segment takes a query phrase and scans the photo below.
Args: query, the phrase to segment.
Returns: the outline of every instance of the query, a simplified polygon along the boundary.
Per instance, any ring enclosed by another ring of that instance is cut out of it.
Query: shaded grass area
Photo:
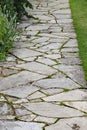
[[[73,21],[74,19],[74,26],[76,31],[79,48],[79,51],[80,57],[82,61],[83,68],[85,73],[85,77],[87,81],[87,0],[70,0],[70,4],[72,13]]]

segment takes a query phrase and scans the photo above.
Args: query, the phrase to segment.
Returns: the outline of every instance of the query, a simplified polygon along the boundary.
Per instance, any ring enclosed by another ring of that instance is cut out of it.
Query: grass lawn
[[[72,13],[72,15],[74,22],[75,29],[77,34],[77,38],[79,47],[79,51],[80,57],[82,61],[83,68],[85,73],[85,77],[87,81],[87,0],[70,0],[70,4]]]

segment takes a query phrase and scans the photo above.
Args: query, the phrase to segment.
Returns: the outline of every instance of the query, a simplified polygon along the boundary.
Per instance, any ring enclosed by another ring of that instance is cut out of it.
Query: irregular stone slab
[[[32,114],[28,115],[26,113],[26,115],[18,117],[19,120],[27,122],[33,121],[35,119],[36,115]]]
[[[59,35],[59,36],[56,34],[50,34],[46,33],[42,33],[37,36],[41,36],[44,37],[42,36],[52,38],[56,38],[63,39],[61,38],[65,39],[68,37],[66,36]]]
[[[68,65],[69,66],[65,65],[58,65],[54,66],[55,68],[60,70],[64,72],[65,73],[74,80],[77,81],[77,82],[85,87],[86,85],[86,83],[83,71],[82,66],[76,65],[72,65],[74,66]]]
[[[37,117],[33,120],[39,122],[39,121],[42,122],[46,122],[44,123],[50,124],[54,123],[57,119],[58,118],[51,118],[40,116]]]
[[[39,39],[39,37],[36,39],[31,41],[34,43],[39,43],[46,42],[50,39],[47,37],[40,37]]]
[[[13,53],[14,55],[22,59],[23,58],[27,58],[28,57],[41,55],[41,53],[36,51],[27,49],[26,48],[22,48],[20,49],[16,49]]]
[[[11,88],[7,90],[1,92],[4,94],[7,94],[11,96],[15,96],[21,98],[25,98],[29,95],[33,93],[39,89],[39,88],[36,87],[29,84],[30,85],[23,85],[21,84],[17,87]]]
[[[71,10],[69,9],[61,9],[63,10],[58,10],[53,13],[58,15],[59,14],[63,14],[68,15],[66,14],[71,14]]]
[[[55,118],[69,117],[79,116],[83,115],[83,113],[77,110],[67,107],[54,104],[45,102],[41,102],[37,103],[28,103],[23,105],[29,110],[41,116],[52,117],[52,118],[57,117]]]
[[[35,31],[28,30],[24,32],[23,31],[22,35],[26,35],[26,37],[33,36],[37,35],[38,33],[38,29],[37,31],[33,30]]]
[[[31,72],[25,71],[23,71],[17,74],[15,74],[11,76],[1,79],[0,84],[1,84],[0,87],[0,91],[5,90],[9,89],[7,88],[12,88],[21,87],[22,86],[23,88],[24,84],[26,87],[26,84],[32,81],[38,80],[46,77],[46,76],[38,74]],[[16,92],[16,89],[15,90]]]
[[[58,37],[57,35],[57,38],[51,37],[53,38],[50,38],[49,42],[51,42],[55,43],[53,42],[58,43],[66,43],[64,42],[68,41],[69,38],[68,37],[62,38],[64,37]]]
[[[34,62],[29,62],[31,63],[20,64],[22,65],[17,65],[17,67],[19,67],[23,69],[30,70],[30,71],[38,73],[47,75],[52,74],[58,71],[56,71],[56,70],[46,65],[40,63]]]
[[[17,116],[20,117],[27,115],[29,115],[33,113],[27,110],[27,109],[22,106],[18,104],[19,105],[14,105],[15,111]]]
[[[38,24],[34,25],[31,25],[25,29],[28,30],[35,30],[33,31],[37,30],[35,31],[39,30],[48,29],[49,27],[49,25],[47,24]]]
[[[45,49],[49,48],[48,49],[50,50],[57,49],[61,47],[61,44],[59,43],[51,43],[47,45],[46,45],[40,48]]]
[[[56,64],[54,61],[47,58],[41,57],[40,56],[37,60],[37,61],[48,65],[52,65]]]
[[[69,48],[64,48],[60,51],[65,52],[69,52],[67,53],[71,52],[69,53],[74,53],[79,51],[77,47],[73,48],[71,48],[67,47]]]
[[[87,99],[84,98],[87,97],[87,96],[86,92],[85,92],[81,90],[71,90],[73,91],[65,92],[51,96],[49,96],[45,98],[42,98],[46,101],[72,101],[75,100],[73,101],[82,100],[87,100]]]
[[[69,19],[64,18],[66,19],[62,18],[64,19],[58,19],[58,23],[60,24],[61,23],[66,23],[66,24],[74,22],[72,21],[74,20],[67,18]]]
[[[46,95],[38,91],[34,93],[28,97],[29,100],[34,99],[45,97]]]
[[[78,101],[80,102],[66,102],[65,104],[71,107],[73,107],[77,109],[82,111],[87,112],[87,101],[80,101],[82,102]]]
[[[61,55],[59,54],[44,54],[44,57],[52,59],[60,59],[61,57]]]
[[[17,105],[17,104],[26,103],[29,101],[26,99],[22,99],[24,98],[20,99],[17,99],[12,101],[13,103]]]
[[[61,32],[62,28],[61,30],[61,27],[50,27],[49,30],[49,32],[53,33],[57,33]],[[50,20],[50,22],[51,22],[51,21]]]
[[[0,130],[8,130],[6,129],[11,130],[42,130],[42,127],[44,127],[44,124],[42,123],[32,123],[28,122],[27,124],[27,122],[23,122],[19,121],[12,122],[6,121],[8,122],[4,121],[0,121]]]
[[[66,52],[62,52],[63,57],[68,58],[79,58],[79,56],[78,52],[73,53],[72,51],[72,53]]]
[[[9,62],[15,62],[16,61],[16,57],[12,56],[13,55],[9,55],[6,57],[6,61]]]
[[[17,69],[5,68],[3,67],[2,71],[0,75],[1,76],[6,76],[4,77],[11,75],[18,73],[18,70]]]
[[[57,5],[55,5],[56,9],[58,8],[61,9],[65,9],[69,8],[69,3],[67,1],[67,3],[63,1],[64,2]],[[61,0],[61,2],[62,2],[62,1]]]
[[[69,19],[67,18],[71,19],[71,15],[69,14],[63,15],[65,14],[60,14],[62,15],[56,15],[56,18],[59,19]],[[62,3],[62,5],[63,5],[63,4]]]
[[[62,64],[71,65],[81,65],[81,60],[80,59],[75,57],[76,58],[72,57],[74,58],[68,57],[60,59],[59,58],[59,62]]]
[[[7,115],[3,116],[0,115],[0,120],[13,120],[11,121],[15,120],[15,116],[11,115]]]
[[[14,45],[17,46],[15,47],[19,49],[20,48],[30,47],[34,45],[30,43],[26,41],[27,42],[21,42],[23,41],[19,42],[15,42]]]
[[[52,34],[58,36],[62,37],[75,38],[76,38],[76,34],[73,32],[69,33],[71,32],[67,33],[69,32],[66,33],[62,32],[58,33],[54,33]],[[61,25],[63,24],[62,22]],[[67,24],[67,23],[66,22],[66,24]]]
[[[3,102],[5,101],[1,102],[0,103],[0,116],[12,115],[13,113],[12,108],[11,110],[11,106],[6,103]]]
[[[23,61],[30,61],[30,62],[35,60],[37,57],[28,57],[23,59],[25,60]]]
[[[63,119],[60,120],[55,124],[49,126],[44,129],[46,130],[61,130],[59,129],[64,130],[86,130],[87,128],[87,118],[85,117],[79,117],[75,118]]]
[[[71,39],[63,46],[66,47],[78,47],[77,40],[75,39]]]
[[[56,89],[60,88],[58,89],[66,88],[70,89],[82,87],[71,80],[71,79],[63,77],[63,78],[49,79],[44,79],[36,82],[35,85],[39,86],[40,87],[45,89],[50,88],[58,88]]]
[[[58,94],[59,93],[63,92],[63,89],[44,89],[46,90],[42,89],[41,90],[41,91],[48,95]]]

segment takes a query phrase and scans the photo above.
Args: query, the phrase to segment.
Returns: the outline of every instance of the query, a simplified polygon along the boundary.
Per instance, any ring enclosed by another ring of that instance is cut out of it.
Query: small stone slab
[[[31,115],[33,113],[27,110],[27,109],[22,106],[18,104],[19,105],[14,105],[15,111],[17,116],[20,117],[27,115]]]
[[[28,30],[35,31],[39,30],[38,31],[40,30],[47,29],[49,28],[49,25],[47,24],[37,24],[35,25],[36,24],[32,25],[26,28],[26,32]]]
[[[42,98],[46,101],[72,101],[83,100],[87,100],[87,99],[84,98],[87,97],[87,92],[85,92],[81,90],[71,90],[73,91],[65,92],[58,94],[46,97],[47,98]]]
[[[41,98],[46,96],[46,95],[38,91],[34,93],[28,97],[29,100]]]
[[[67,47],[69,48],[63,48],[61,51],[64,53],[75,53],[79,51],[77,47],[74,48],[70,47],[72,48]]]
[[[80,101],[78,102],[66,102],[65,104],[71,107],[73,107],[77,109],[82,111],[87,112],[87,101]],[[86,98],[87,98],[87,97],[86,96]]]
[[[75,39],[71,39],[63,46],[66,47],[78,47],[77,40]]]
[[[17,69],[5,68],[3,67],[1,71],[0,77],[1,76],[6,76],[4,77],[11,75],[18,73],[18,70]]]
[[[18,117],[19,120],[27,122],[33,121],[35,119],[36,115],[32,114],[29,115],[25,114],[27,115]]]
[[[9,115],[9,116],[13,114],[13,112],[11,108],[11,106],[6,103],[3,102],[5,101],[1,102],[0,103],[0,116],[4,116]]]
[[[70,117],[82,116],[83,114],[83,113],[77,110],[67,107],[54,104],[45,102],[41,102],[37,103],[28,103],[23,105],[29,110],[41,116],[44,116],[54,118]]]
[[[41,129],[45,126],[44,125],[43,123],[32,123],[28,122],[27,124],[27,122],[23,122],[19,121],[12,122],[6,121],[8,122],[4,121],[0,121],[0,130],[43,130]]]
[[[47,37],[39,37],[41,38],[38,37],[37,39],[31,41],[36,44],[37,42],[38,44],[41,43],[46,42],[50,39]]]
[[[17,67],[19,67],[23,69],[29,70],[33,72],[40,73],[40,74],[49,75],[54,73],[57,72],[56,70],[46,65],[40,63],[34,62],[29,62],[31,63],[20,64],[22,65],[17,65]]]
[[[78,52],[73,53],[72,51],[72,53],[68,52],[62,52],[62,56],[66,58],[78,58],[79,56]]]
[[[59,54],[44,54],[44,57],[52,59],[56,60],[54,59],[60,59],[61,57],[61,55]]]
[[[60,93],[64,90],[62,89],[41,89],[41,91],[48,95],[51,95]]]
[[[46,45],[40,48],[43,49],[47,49],[51,50],[58,49],[62,46],[61,45],[60,43],[51,43],[47,45]]]
[[[57,119],[58,118],[49,118],[47,117],[39,116],[35,118],[34,121],[40,122],[44,122],[48,124],[50,124],[54,123]]]
[[[63,14],[68,15],[66,14],[71,14],[71,10],[69,9],[61,9],[63,10],[58,10],[54,12],[54,13],[58,15],[59,14]]]
[[[57,35],[57,38],[51,37],[53,38],[50,38],[49,42],[53,43],[51,42],[55,43],[53,42],[58,43],[63,43],[67,42],[69,38],[67,37],[62,38],[64,37],[58,37]]]
[[[36,82],[35,85],[36,85],[40,87],[45,89],[50,88],[54,89],[57,88],[61,89],[65,88],[70,89],[82,87],[71,80],[71,79],[63,77],[63,78],[49,79],[44,79]]]
[[[87,118],[85,117],[79,117],[75,118],[63,119],[62,119],[57,122],[57,123],[46,127],[45,130],[86,130],[87,128]]]
[[[39,62],[43,63],[47,65],[55,65],[56,63],[50,59],[42,57],[40,57],[36,60]]]

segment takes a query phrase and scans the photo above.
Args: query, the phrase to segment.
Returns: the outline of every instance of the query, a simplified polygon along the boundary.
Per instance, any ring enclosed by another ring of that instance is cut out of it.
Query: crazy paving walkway
[[[25,19],[20,23],[18,27],[20,31],[20,36],[18,36],[15,43],[15,47],[7,58],[7,62],[3,63],[0,63],[0,106],[0,130],[87,130],[87,93],[86,84],[84,78],[84,74],[82,69],[81,62],[78,55],[78,46],[74,29],[72,21],[70,8],[68,0],[40,0],[42,1],[36,0],[31,1],[34,6],[34,10],[30,12],[34,15],[32,16],[38,17],[38,20],[33,20]]]

